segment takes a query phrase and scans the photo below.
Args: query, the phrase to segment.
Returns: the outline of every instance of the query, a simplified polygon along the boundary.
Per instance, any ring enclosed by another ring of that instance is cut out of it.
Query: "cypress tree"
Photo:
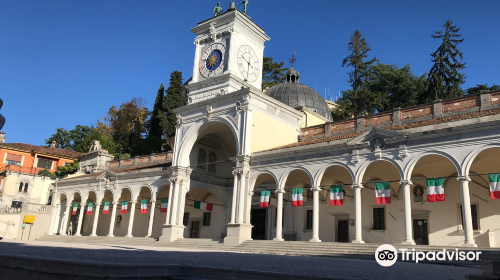
[[[465,64],[458,61],[463,59],[463,54],[457,47],[457,45],[463,42],[464,38],[461,38],[462,35],[458,33],[460,29],[456,26],[452,25],[452,22],[448,20],[444,26],[446,31],[436,31],[434,35],[430,35],[435,39],[442,39],[442,43],[435,52],[430,55],[434,58],[430,60],[434,63],[428,75],[427,80],[429,85],[427,90],[424,95],[421,96],[419,101],[422,103],[429,102],[439,99],[448,99],[463,96],[464,92],[460,86],[465,83],[466,76],[458,71],[466,68]]]
[[[184,106],[185,104],[184,88],[182,82],[182,72],[174,71],[171,75],[169,86],[166,91],[166,95],[164,99],[163,109],[165,114],[162,118],[162,126],[166,137],[170,139],[175,136],[177,119],[176,114],[172,111],[176,108]]]
[[[163,135],[163,129],[161,125],[162,115],[164,115],[163,102],[164,104],[164,92],[165,92],[163,84],[163,82],[158,90],[158,91],[153,109],[153,110],[150,122],[150,127],[148,136],[155,136],[161,138]]]

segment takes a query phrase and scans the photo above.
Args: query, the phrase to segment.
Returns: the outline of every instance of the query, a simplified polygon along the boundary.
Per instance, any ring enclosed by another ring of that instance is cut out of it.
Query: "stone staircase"
[[[260,254],[288,255],[307,256],[340,257],[363,259],[374,259],[374,253],[381,244],[370,243],[362,244],[327,242],[314,243],[306,241],[291,241],[285,242],[266,240],[255,240],[247,241],[238,246],[226,246],[222,243],[208,239],[182,239],[169,243],[162,243],[153,238],[135,237],[131,238],[125,237],[96,237],[82,236],[78,237],[72,236],[45,236],[38,239],[40,241],[49,241],[71,243],[98,244],[104,245],[127,246],[143,246],[166,247],[180,248],[194,250],[205,250]],[[461,250],[482,250],[481,260],[500,259],[500,248],[458,248]],[[457,247],[447,246],[421,246],[394,245],[395,249],[406,248],[410,250],[414,248],[417,251],[437,251],[445,249],[454,251]]]

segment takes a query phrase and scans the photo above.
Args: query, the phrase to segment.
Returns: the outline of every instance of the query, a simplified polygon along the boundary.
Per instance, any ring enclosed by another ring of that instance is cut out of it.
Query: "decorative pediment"
[[[386,142],[393,142],[391,143],[403,141],[405,139],[406,135],[402,133],[384,129],[380,128],[373,127],[372,129],[367,131],[360,135],[346,142],[347,145],[353,145],[368,144],[374,149],[379,148],[383,148]]]
[[[98,180],[114,177],[114,178],[117,177],[116,173],[113,172],[109,170],[107,170],[95,178]]]

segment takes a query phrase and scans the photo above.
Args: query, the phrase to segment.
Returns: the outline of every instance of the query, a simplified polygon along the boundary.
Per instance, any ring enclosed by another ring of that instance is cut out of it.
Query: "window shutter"
[[[22,160],[22,155],[18,155],[12,154],[7,153],[6,160],[21,162]]]

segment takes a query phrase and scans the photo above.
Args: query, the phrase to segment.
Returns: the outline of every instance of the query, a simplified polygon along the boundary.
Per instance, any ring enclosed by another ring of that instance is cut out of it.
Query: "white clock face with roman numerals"
[[[247,46],[248,45],[244,45],[239,48],[238,53],[238,59],[237,61],[239,70],[245,80],[252,82],[256,81],[259,76],[260,70],[260,64],[257,56],[251,47]]]
[[[226,61],[226,48],[224,44],[218,43],[214,43],[207,48],[204,52],[201,58],[200,63],[200,73],[205,77],[211,77],[219,75],[223,72]]]

